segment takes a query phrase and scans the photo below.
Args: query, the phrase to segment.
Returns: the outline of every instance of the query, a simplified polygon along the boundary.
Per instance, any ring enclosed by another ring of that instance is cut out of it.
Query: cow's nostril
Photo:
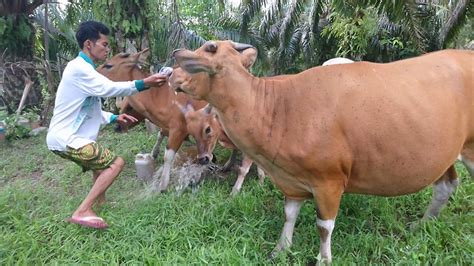
[[[210,161],[208,156],[204,156],[204,157],[199,158],[199,162],[201,165],[205,165],[209,163]]]

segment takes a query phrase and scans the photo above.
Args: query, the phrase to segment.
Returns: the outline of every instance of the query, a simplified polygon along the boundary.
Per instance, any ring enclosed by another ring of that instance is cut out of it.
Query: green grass
[[[98,213],[112,226],[107,231],[95,231],[64,222],[83,199],[91,185],[90,173],[83,174],[78,166],[55,155],[47,150],[43,135],[0,145],[0,230],[0,265],[23,264],[154,264],[162,265],[204,264],[245,265],[264,264],[303,265],[315,262],[319,247],[319,239],[316,228],[315,207],[311,201],[304,204],[297,222],[292,249],[271,262],[266,257],[276,244],[284,222],[282,194],[267,180],[263,186],[258,185],[255,168],[251,171],[239,196],[229,197],[235,174],[224,180],[206,180],[196,194],[188,190],[179,196],[174,193],[145,197],[147,187],[134,177],[134,154],[152,149],[155,137],[145,135],[143,128],[137,128],[126,134],[117,134],[106,128],[99,140],[127,160],[127,164],[120,178],[112,185],[107,194],[109,203]],[[421,217],[431,198],[431,188],[412,195],[395,198],[349,195],[344,195],[332,240],[333,261],[335,265],[400,264],[470,265],[474,260],[474,207],[473,200],[474,184],[463,167],[456,165],[461,177],[461,184],[438,220],[424,223],[414,231],[409,230],[410,225]],[[220,149],[217,156],[221,163],[230,153]]]

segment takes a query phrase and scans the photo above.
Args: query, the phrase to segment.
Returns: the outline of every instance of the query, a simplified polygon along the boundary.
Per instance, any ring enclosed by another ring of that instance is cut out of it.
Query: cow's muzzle
[[[207,155],[205,155],[198,158],[198,160],[199,164],[204,165],[206,165],[210,163],[212,159],[211,156]]]

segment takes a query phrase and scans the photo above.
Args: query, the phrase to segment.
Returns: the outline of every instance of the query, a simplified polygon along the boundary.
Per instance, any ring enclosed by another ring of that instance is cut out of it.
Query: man
[[[141,80],[122,82],[113,82],[100,74],[95,69],[95,63],[105,60],[110,49],[108,39],[109,30],[104,24],[93,21],[81,23],[76,34],[76,38],[81,50],[78,56],[67,64],[57,91],[54,110],[47,137],[47,145],[49,150],[62,157],[72,161],[82,167],[84,171],[93,170],[93,185],[89,193],[77,209],[67,221],[88,227],[103,229],[108,227],[107,223],[93,212],[92,206],[95,201],[100,205],[105,201],[105,192],[122,170],[124,164],[124,160],[96,142],[100,125],[115,122],[126,124],[137,121],[134,117],[125,114],[115,115],[101,110],[101,97],[125,96],[134,94],[152,85],[160,85],[166,81],[166,76],[157,73]]]

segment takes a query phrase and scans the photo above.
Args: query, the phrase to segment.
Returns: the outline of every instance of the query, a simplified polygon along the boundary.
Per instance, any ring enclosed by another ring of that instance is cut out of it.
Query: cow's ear
[[[184,70],[189,73],[193,73],[206,72],[210,74],[216,74],[213,66],[209,59],[199,56],[195,52],[183,49],[173,51],[173,56],[174,56],[178,65]]]
[[[147,58],[151,55],[150,54],[149,48],[147,48],[139,52],[138,53],[139,57],[138,61],[141,62],[146,62]]]
[[[257,56],[257,50],[254,48],[249,48],[242,51],[241,56],[241,61],[244,67],[248,69],[255,63]]]

